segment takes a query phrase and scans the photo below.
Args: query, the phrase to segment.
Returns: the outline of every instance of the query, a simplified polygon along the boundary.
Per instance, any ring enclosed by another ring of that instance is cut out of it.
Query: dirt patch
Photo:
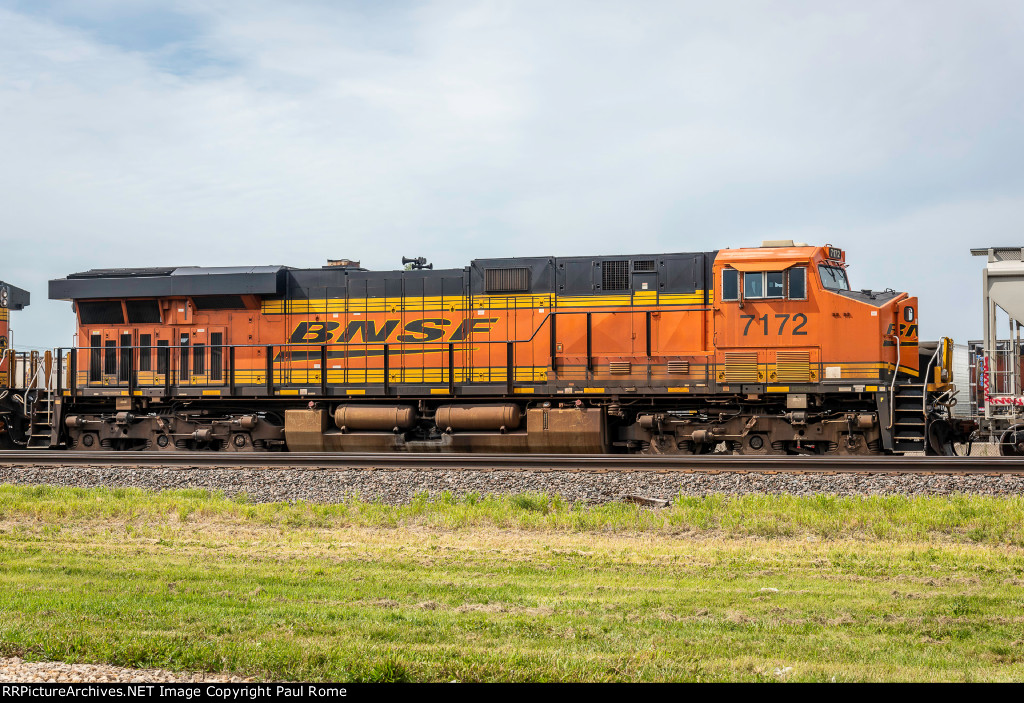
[[[731,623],[738,624],[746,624],[754,621],[754,619],[741,611],[735,610],[727,610],[725,616],[725,620]]]
[[[476,612],[489,613],[496,613],[519,614],[535,616],[549,616],[555,614],[555,610],[548,607],[534,607],[528,608],[519,606],[515,606],[505,603],[495,602],[493,603],[466,603],[455,608],[454,611],[460,613]]]

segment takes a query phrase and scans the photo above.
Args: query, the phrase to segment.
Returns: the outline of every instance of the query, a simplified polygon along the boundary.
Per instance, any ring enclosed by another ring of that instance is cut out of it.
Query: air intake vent
[[[690,362],[686,360],[670,360],[668,363],[668,374],[688,374],[689,372]]]
[[[108,301],[78,302],[77,305],[82,325],[109,324],[124,325],[124,315],[120,300],[106,300]]]
[[[637,260],[633,262],[633,272],[651,272],[655,271],[655,264],[654,260]]]
[[[128,316],[128,322],[131,324],[159,324],[161,320],[159,304],[156,300],[127,300],[126,305]]]
[[[806,351],[779,351],[776,357],[776,372],[777,380],[781,382],[810,382],[810,354]]]
[[[609,362],[609,370],[611,374],[631,374],[631,362]]]
[[[754,383],[758,382],[758,361],[756,352],[746,353],[727,353],[725,355],[725,380],[729,382],[749,382]]]
[[[524,292],[528,292],[530,288],[530,270],[526,268],[487,268],[485,272],[485,293]]]
[[[607,291],[616,290],[629,290],[629,261],[604,261],[602,264],[602,288]]]

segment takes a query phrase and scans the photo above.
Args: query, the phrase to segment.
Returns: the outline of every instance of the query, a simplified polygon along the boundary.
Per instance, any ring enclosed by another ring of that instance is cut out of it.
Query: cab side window
[[[764,292],[764,274],[761,272],[744,272],[744,298],[747,299],[761,298],[765,297]]]
[[[730,268],[723,268],[722,273],[722,292],[721,301],[741,301],[740,288],[742,276],[742,299],[807,300],[807,275],[805,266],[797,266],[781,271],[761,271],[743,272]]]
[[[722,301],[730,301],[739,300],[739,272],[735,269],[725,268],[722,272]]]
[[[788,279],[788,298],[802,300],[807,298],[806,283],[806,268],[802,267],[793,267],[786,271]]]

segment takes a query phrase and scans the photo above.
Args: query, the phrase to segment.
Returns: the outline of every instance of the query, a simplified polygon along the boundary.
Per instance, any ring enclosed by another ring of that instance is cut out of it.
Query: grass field
[[[333,506],[248,503],[198,491],[164,492],[0,486],[0,655],[176,669],[236,672],[265,679],[461,681],[737,680],[741,681],[1024,680],[1024,497],[859,498],[763,496],[682,498],[670,509],[652,510],[625,505],[580,508],[546,496],[419,499],[404,508],[354,502]]]

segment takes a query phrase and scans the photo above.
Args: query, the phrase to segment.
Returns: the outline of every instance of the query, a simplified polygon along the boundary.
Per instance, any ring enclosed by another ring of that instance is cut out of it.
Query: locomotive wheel
[[[733,454],[753,456],[761,456],[781,454],[785,454],[785,450],[774,450],[768,437],[760,434],[752,434],[738,442],[733,444]]]
[[[1005,456],[1024,456],[1024,426],[1018,425],[1008,429],[1001,437],[999,447],[1000,455]]]
[[[678,448],[673,436],[654,436],[648,447],[641,453],[655,455],[687,453]]]
[[[711,454],[715,449],[717,445],[709,443],[696,443],[689,441],[684,441],[680,443],[679,449],[679,453],[686,455],[704,455]]]
[[[838,444],[838,446],[832,453],[845,456],[859,456],[872,454],[865,441],[862,434],[854,434],[852,438],[852,447],[848,435],[843,435]]]
[[[939,419],[931,422],[929,426],[927,435],[926,455],[941,456],[953,456],[955,453],[951,440],[952,434],[952,429],[948,421]]]

